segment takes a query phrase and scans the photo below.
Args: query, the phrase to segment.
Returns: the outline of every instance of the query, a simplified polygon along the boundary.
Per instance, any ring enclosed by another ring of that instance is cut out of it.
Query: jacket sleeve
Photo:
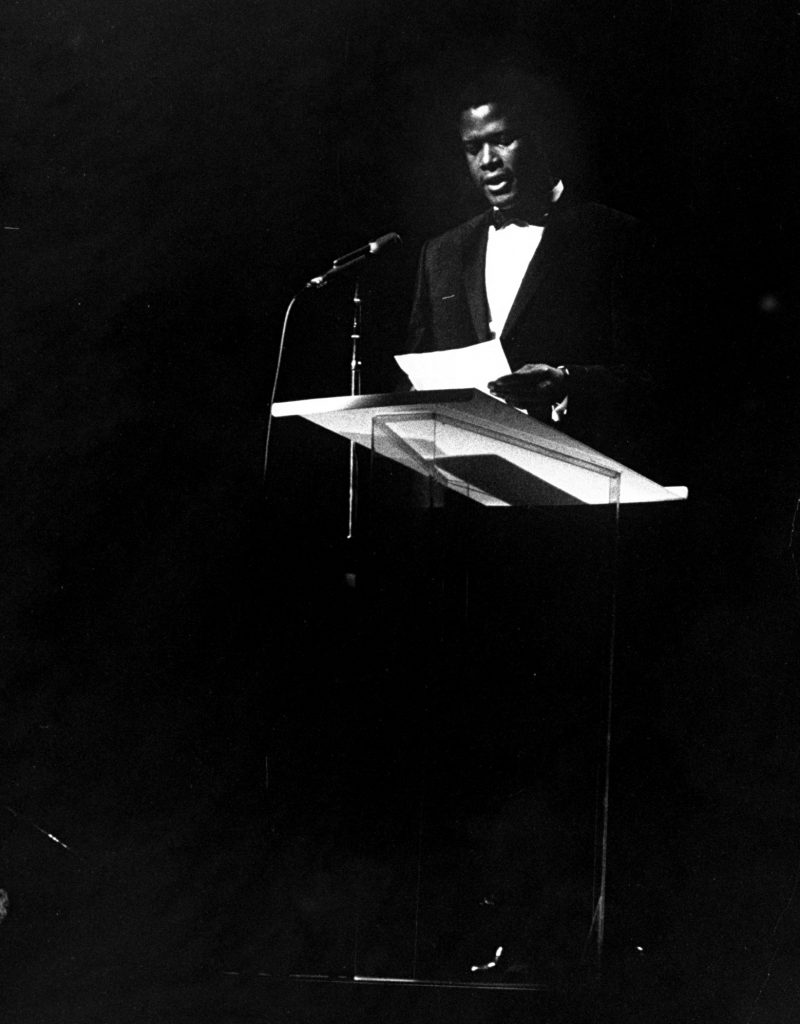
[[[658,439],[663,431],[665,408],[665,354],[670,327],[669,304],[665,291],[668,277],[662,264],[662,254],[653,239],[637,224],[618,253],[611,281],[611,337],[607,339],[608,355],[602,363],[568,364],[570,400],[566,428],[611,456],[654,473],[660,460]]]

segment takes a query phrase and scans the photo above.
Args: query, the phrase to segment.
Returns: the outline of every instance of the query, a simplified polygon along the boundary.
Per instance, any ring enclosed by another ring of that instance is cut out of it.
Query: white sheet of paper
[[[411,381],[414,388],[420,391],[465,388],[474,388],[488,393],[488,383],[512,371],[499,339],[492,340],[466,347],[426,353],[397,355],[394,359]]]

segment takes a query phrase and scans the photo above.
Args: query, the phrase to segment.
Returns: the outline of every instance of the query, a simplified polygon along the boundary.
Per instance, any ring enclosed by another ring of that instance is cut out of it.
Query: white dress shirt
[[[488,235],[485,266],[485,285],[489,309],[490,329],[492,337],[500,337],[523,278],[543,236],[544,226],[511,222],[499,228],[490,225]],[[563,191],[563,183],[559,181],[551,193],[551,202],[557,202]]]

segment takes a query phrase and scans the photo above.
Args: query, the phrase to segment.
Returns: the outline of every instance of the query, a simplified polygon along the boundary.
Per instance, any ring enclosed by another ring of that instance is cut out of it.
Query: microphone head
[[[369,250],[371,255],[375,255],[384,249],[396,244],[402,244],[401,238],[395,231],[381,236],[369,244]]]

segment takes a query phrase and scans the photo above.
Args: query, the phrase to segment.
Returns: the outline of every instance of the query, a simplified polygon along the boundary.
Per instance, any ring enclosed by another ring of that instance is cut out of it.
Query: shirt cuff
[[[559,403],[553,405],[551,409],[551,419],[553,423],[558,423],[567,416],[569,397],[567,394]],[[558,369],[564,372],[567,377],[569,377],[569,369],[565,366],[559,366]]]

